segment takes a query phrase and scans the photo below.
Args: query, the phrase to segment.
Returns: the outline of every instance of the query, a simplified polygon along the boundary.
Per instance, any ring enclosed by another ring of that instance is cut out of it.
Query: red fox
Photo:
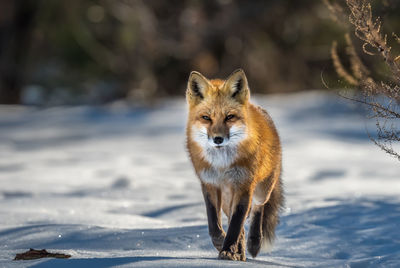
[[[279,212],[284,202],[281,178],[281,148],[279,136],[271,118],[265,110],[249,102],[250,92],[247,79],[243,70],[237,69],[225,80],[209,80],[199,73],[194,71],[190,74],[186,94],[189,111],[186,131],[188,152],[196,173],[200,180],[207,212],[209,232],[213,244],[218,251],[220,259],[246,261],[246,252],[244,225],[245,220],[250,214],[251,220],[247,242],[248,251],[255,258],[259,252],[261,247],[274,241],[275,233],[275,228],[279,220]],[[223,230],[221,216],[221,208],[228,218],[229,224],[227,233]]]

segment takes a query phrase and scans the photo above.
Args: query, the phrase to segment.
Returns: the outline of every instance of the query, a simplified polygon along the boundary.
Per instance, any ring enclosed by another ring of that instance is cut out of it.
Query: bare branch
[[[356,37],[363,41],[361,48],[364,53],[368,55],[378,55],[384,59],[384,61],[391,71],[390,81],[380,81],[376,82],[371,76],[371,72],[363,63],[357,53],[349,34],[345,34],[346,46],[346,53],[350,62],[351,74],[345,69],[337,52],[337,43],[334,42],[331,49],[331,55],[334,66],[338,75],[360,90],[361,97],[350,97],[340,94],[343,98],[366,105],[370,114],[368,117],[375,120],[376,124],[376,138],[368,134],[371,140],[380,148],[390,155],[395,157],[400,161],[400,153],[395,150],[393,145],[400,143],[400,67],[399,69],[400,56],[393,56],[391,52],[391,48],[387,43],[387,35],[381,33],[382,27],[382,23],[380,18],[373,19],[371,5],[367,0],[346,0],[350,13],[348,21],[354,26],[354,32]],[[332,12],[341,13],[340,8],[329,8]],[[400,44],[400,39],[394,32],[392,35],[396,41]],[[337,13],[335,17],[340,17]]]

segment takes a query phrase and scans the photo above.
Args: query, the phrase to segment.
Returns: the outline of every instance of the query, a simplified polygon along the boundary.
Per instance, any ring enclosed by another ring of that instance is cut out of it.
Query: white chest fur
[[[218,185],[225,182],[229,182],[233,184],[240,184],[249,179],[249,174],[247,170],[247,169],[240,167],[222,168],[218,168],[210,167],[212,168],[205,169],[200,172],[199,176],[201,180],[205,183],[211,184]]]
[[[221,148],[209,147],[210,148],[205,148],[204,153],[204,158],[211,164],[215,167],[218,168],[222,168],[230,166],[235,160],[237,155],[237,151],[236,146],[225,146]]]

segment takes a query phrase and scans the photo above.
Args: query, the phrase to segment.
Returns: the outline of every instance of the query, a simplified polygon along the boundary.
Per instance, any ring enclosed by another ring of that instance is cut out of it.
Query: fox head
[[[231,74],[226,80],[210,80],[206,78],[198,72],[191,72],[188,82],[186,96],[189,107],[189,114],[191,138],[206,152],[206,158],[211,158],[209,162],[216,162],[221,166],[229,165],[236,152],[237,145],[246,138],[247,134],[246,117],[247,119],[247,107],[250,95],[247,79],[243,70],[239,69]]]

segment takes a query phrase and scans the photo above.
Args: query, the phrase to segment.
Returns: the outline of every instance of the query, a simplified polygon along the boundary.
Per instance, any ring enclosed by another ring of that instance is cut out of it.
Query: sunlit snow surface
[[[199,184],[190,165],[184,146],[185,140],[186,105],[183,99],[167,100],[153,109],[133,108],[120,104],[103,107],[84,107],[39,109],[18,107],[0,107],[0,267],[191,267],[254,267],[258,266],[279,267],[400,267],[400,163],[379,150],[367,137],[366,128],[373,131],[375,122],[366,121],[356,106],[337,96],[314,92],[282,96],[257,96],[253,100],[270,111],[280,133],[283,145],[286,204],[277,233],[277,239],[272,252],[260,254],[255,260],[249,257],[246,264],[219,260],[208,236],[206,215]],[[30,248],[41,249],[72,254],[69,260],[45,259],[30,261],[13,261],[14,255]]]

